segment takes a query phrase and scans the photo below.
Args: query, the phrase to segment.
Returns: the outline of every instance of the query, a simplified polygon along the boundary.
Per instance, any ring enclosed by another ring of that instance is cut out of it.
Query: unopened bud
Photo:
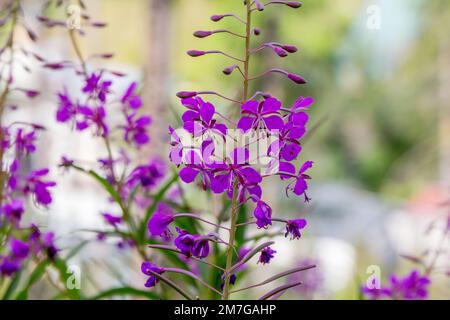
[[[193,91],[181,91],[176,94],[178,98],[184,99],[187,98],[191,98],[197,95],[197,92]]]
[[[262,11],[264,10],[264,6],[260,1],[256,0],[254,0],[254,2],[258,11]]]
[[[215,22],[217,22],[224,18],[226,16],[224,15],[212,15],[210,19]]]
[[[209,36],[213,33],[210,31],[206,31],[198,30],[200,31],[195,31],[193,35],[198,38],[204,38]]]
[[[285,57],[289,54],[286,51],[278,47],[273,47],[273,51],[280,57]]]
[[[254,35],[257,36],[261,34],[261,30],[258,28],[254,28],[253,31]]]
[[[205,53],[205,51],[195,50],[190,50],[186,52],[188,53],[187,54],[192,57],[196,57],[203,56]]]
[[[300,75],[289,73],[287,76],[289,79],[298,84],[305,84],[306,82],[306,80],[302,77]]]
[[[290,45],[282,45],[281,48],[290,53],[294,53],[298,51],[298,48],[296,46]]]
[[[302,4],[301,2],[291,1],[289,2],[287,2],[286,5],[292,8],[299,8],[303,5]]]

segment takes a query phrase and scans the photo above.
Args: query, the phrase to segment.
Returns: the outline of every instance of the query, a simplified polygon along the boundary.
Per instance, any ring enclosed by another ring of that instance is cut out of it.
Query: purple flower
[[[260,200],[258,201],[254,211],[254,216],[256,219],[256,223],[259,229],[260,228],[265,228],[269,225],[272,225],[271,214],[272,216],[272,211],[271,207],[264,202]]]
[[[56,186],[56,183],[52,181],[44,181],[43,178],[45,176],[49,173],[49,169],[41,169],[39,170],[32,171],[30,175],[26,178],[26,184],[23,190],[25,194],[31,193],[34,195],[36,202],[45,206],[49,205],[52,201],[52,197],[50,192],[48,189],[52,187]]]
[[[293,182],[288,185],[286,189],[287,190],[291,190],[295,194],[299,196],[304,195],[305,201],[306,202],[307,202],[311,199],[307,196],[306,191],[308,188],[307,180],[311,179],[311,177],[305,173],[308,170],[313,166],[313,162],[311,161],[306,161],[301,167],[298,174]],[[284,171],[291,174],[295,174],[295,171],[292,172],[292,167],[288,166],[286,166],[285,169],[290,171]]]
[[[160,236],[167,239],[170,239],[171,233],[168,227],[174,220],[173,214],[168,212],[164,210],[157,210],[153,215],[148,222],[148,231],[151,236]]]
[[[208,256],[210,249],[208,239],[202,236],[198,235],[193,235],[184,230],[182,230],[177,227],[176,229],[179,235],[174,241],[175,245],[182,253],[188,257],[194,256],[198,258],[204,258]]]
[[[143,262],[141,266],[141,272],[149,277],[144,286],[149,288],[153,287],[159,282],[159,278],[154,275],[153,273],[159,274],[160,275],[164,273],[165,269],[157,266],[150,262]]]
[[[308,118],[303,119],[303,122],[300,121],[300,117],[297,117],[295,122],[291,121],[287,122],[279,133],[278,139],[273,142],[269,147],[268,154],[275,156],[280,155],[282,160],[291,161],[295,159],[302,150],[299,140],[303,137],[306,132],[306,123],[308,120]],[[303,114],[307,117],[306,113],[301,113]]]
[[[158,159],[152,159],[148,165],[144,165],[136,167],[131,173],[127,179],[126,185],[131,189],[132,189],[138,185],[146,189],[150,189],[157,185],[164,177],[166,173],[166,164],[162,161]]]
[[[274,258],[274,254],[277,252],[273,250],[269,247],[265,247],[261,252],[258,263],[266,264],[270,263],[270,260]]]
[[[390,290],[386,288],[368,288],[365,284],[361,290],[365,297],[371,300],[379,300],[390,296]]]
[[[12,239],[10,244],[13,257],[20,260],[25,259],[28,255],[30,251],[30,248],[28,244],[20,240],[14,239]]]
[[[11,139],[9,131],[7,127],[0,127],[0,147],[3,151],[9,148],[11,143],[10,139]]]
[[[58,122],[66,122],[76,116],[77,110],[77,106],[71,100],[68,94],[66,88],[63,93],[58,93],[59,103],[57,112],[56,117]]]
[[[14,199],[9,203],[6,204],[2,207],[2,211],[11,223],[15,224],[19,222],[24,212],[24,204],[23,200],[19,199]]]
[[[198,258],[204,258],[208,256],[210,251],[209,242],[207,239],[201,239],[197,238],[192,248],[192,255]]]
[[[310,97],[305,97],[299,96],[292,106],[290,110],[291,114],[290,115],[290,120],[299,112],[301,112],[309,109],[310,106],[314,103],[314,99]]]
[[[307,223],[308,222],[304,219],[297,219],[293,220],[288,220],[286,226],[286,230],[285,237],[287,237],[290,233],[291,237],[291,241],[293,239],[300,239],[301,235],[300,230],[306,227]]]
[[[123,220],[122,217],[114,216],[108,213],[102,213],[102,215],[107,223],[116,228],[118,224],[121,224]]]
[[[215,193],[220,193],[227,190],[229,196],[231,197],[235,181],[236,181],[240,190],[240,199],[241,201],[247,191],[252,194],[256,195],[260,194],[260,190],[256,187],[261,183],[262,179],[261,175],[249,165],[249,151],[245,148],[237,148],[230,154],[228,163],[217,163],[210,166],[212,170],[213,177],[211,180],[211,190]]]
[[[17,130],[17,131],[15,139],[15,145],[16,151],[18,155],[26,154],[35,152],[36,148],[35,143],[34,145],[36,138],[36,132],[33,130],[27,133],[24,133],[23,129],[21,128]]]
[[[138,109],[142,106],[142,102],[141,97],[137,94],[135,94],[137,87],[138,84],[136,82],[132,82],[124,94],[121,99],[121,102],[128,105],[128,107],[134,110]]]
[[[6,256],[0,260],[0,273],[4,276],[11,276],[19,270],[19,263]]]
[[[109,128],[105,121],[106,116],[106,112],[104,106],[100,106],[93,108],[85,106],[78,106],[77,113],[82,116],[82,120],[77,121],[76,126],[77,130],[82,131],[92,126],[94,127],[96,135],[104,137],[108,136],[109,132]]]
[[[186,166],[181,170],[179,174],[182,181],[189,184],[193,182],[200,173],[201,179],[201,187],[205,190],[210,186],[211,180],[211,170],[200,155],[194,150],[190,150],[186,153],[185,158]],[[204,144],[209,142],[207,140]]]
[[[223,124],[217,123],[217,121],[213,118],[215,114],[215,107],[211,103],[205,102],[199,98],[193,99],[187,99],[182,101],[191,109],[187,111],[183,114],[182,118],[184,122],[183,128],[195,136],[200,136],[204,134],[208,131],[222,135],[225,135],[227,131],[227,127]]]
[[[182,163],[183,153],[184,146],[183,145],[181,139],[173,128],[169,126],[169,133],[171,137],[171,149],[169,155],[169,160],[177,166],[178,166]]]
[[[431,282],[429,278],[424,275],[422,276],[418,270],[413,270],[407,276],[402,279],[394,275],[390,276],[390,283],[388,287],[391,297],[395,299],[415,300],[420,299],[418,300],[427,298],[428,294],[428,287]]]
[[[97,75],[93,73],[87,78],[86,83],[82,90],[85,93],[96,94],[99,99],[102,103],[106,101],[106,95],[110,92],[109,88],[112,84],[112,82],[108,80],[106,81],[102,81],[101,79],[102,75],[101,73]]]
[[[144,145],[150,141],[149,136],[147,132],[147,128],[152,122],[152,118],[149,116],[141,116],[136,119],[134,113],[127,117],[127,122],[124,128],[124,138],[127,143],[132,141],[138,146]]]
[[[184,254],[188,257],[192,256],[192,249],[195,243],[195,236],[190,234],[186,231],[182,230],[177,227],[176,229],[179,234],[179,235],[174,241],[175,246]]]
[[[43,237],[43,247],[47,254],[50,259],[53,260],[55,259],[57,254],[59,250],[56,246],[54,242],[54,240],[55,236],[53,232],[47,232]]]
[[[281,102],[274,98],[268,98],[261,102],[254,100],[248,101],[241,106],[242,112],[242,116],[238,123],[237,127],[245,132],[251,129],[257,129],[261,127],[266,128],[269,130],[281,130],[284,125],[283,119],[279,116],[279,111],[281,107]]]
[[[229,279],[229,283],[230,285],[234,285],[236,281],[237,277],[235,274],[231,274],[230,278]],[[223,290],[225,282],[225,273],[223,273],[221,277],[222,281],[221,286],[221,290]]]

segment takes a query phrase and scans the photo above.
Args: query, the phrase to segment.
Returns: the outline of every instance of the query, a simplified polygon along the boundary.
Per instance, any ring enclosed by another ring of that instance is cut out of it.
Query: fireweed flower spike
[[[305,134],[309,117],[306,113],[313,102],[311,98],[298,98],[291,108],[283,108],[283,102],[269,94],[256,90],[252,96],[250,85],[252,81],[266,76],[272,73],[279,73],[296,84],[304,84],[307,80],[295,73],[281,69],[273,68],[259,75],[251,76],[250,57],[257,54],[265,48],[271,49],[280,57],[284,58],[298,51],[297,46],[272,42],[257,45],[253,48],[252,37],[260,34],[261,30],[252,26],[252,15],[266,13],[268,5],[280,4],[292,8],[299,8],[302,3],[289,1],[272,1],[265,3],[258,1],[244,1],[245,11],[245,19],[233,13],[218,14],[211,17],[211,21],[218,22],[227,17],[233,18],[244,25],[244,33],[230,32],[224,29],[194,31],[194,37],[201,38],[227,33],[244,39],[245,51],[238,57],[219,50],[188,50],[188,55],[195,58],[210,54],[220,54],[235,61],[233,65],[225,67],[222,71],[227,76],[237,71],[243,78],[242,94],[240,98],[232,99],[221,93],[207,90],[181,91],[177,93],[181,105],[186,108],[182,116],[183,128],[176,129],[169,127],[171,139],[170,161],[178,167],[181,181],[188,184],[198,181],[203,190],[215,194],[222,194],[228,198],[229,214],[225,207],[223,215],[215,222],[211,222],[192,214],[169,215],[157,213],[150,218],[148,229],[151,235],[166,238],[170,231],[170,224],[174,223],[178,224],[178,216],[188,219],[197,219],[201,224],[205,223],[228,232],[228,241],[216,241],[210,235],[202,236],[178,227],[176,229],[178,234],[173,241],[176,249],[170,246],[159,246],[158,248],[175,250],[188,257],[200,259],[212,254],[216,262],[221,255],[225,255],[225,264],[221,266],[213,266],[221,270],[221,298],[227,300],[233,292],[229,287],[237,281],[236,272],[244,269],[246,262],[259,253],[259,263],[268,264],[275,256],[275,251],[270,246],[274,242],[266,242],[253,248],[247,248],[244,256],[237,257],[236,253],[243,248],[238,246],[236,237],[238,228],[243,228],[240,237],[245,233],[245,228],[254,225],[262,232],[270,227],[274,221],[286,223],[286,236],[298,240],[301,236],[300,232],[306,225],[306,220],[302,219],[281,220],[264,199],[263,180],[268,177],[275,176],[288,183],[286,189],[299,196],[304,196],[306,202],[310,200],[306,193],[308,187],[307,182],[311,177],[307,173],[312,166],[312,161],[307,161],[298,169],[293,162],[301,155],[302,149],[301,140]],[[225,118],[217,112],[219,104],[214,105],[203,99],[204,95],[212,95],[234,103],[240,112],[239,117],[234,119]],[[266,137],[273,137],[267,147],[258,155],[252,155],[252,142],[240,137],[257,132]],[[238,223],[240,209],[246,206],[253,207],[254,220]],[[254,162],[259,157],[267,157],[271,159],[268,166],[263,169]],[[229,220],[229,225],[223,226],[224,220]],[[210,241],[217,242],[212,248],[209,244]]]

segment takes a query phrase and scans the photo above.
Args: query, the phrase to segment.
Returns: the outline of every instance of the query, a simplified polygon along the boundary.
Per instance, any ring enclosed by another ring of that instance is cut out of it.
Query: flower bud
[[[301,2],[293,1],[289,1],[291,2],[287,2],[286,5],[292,8],[299,8],[303,5],[302,4]]]
[[[229,75],[233,72],[236,67],[237,69],[237,65],[233,65],[233,66],[228,67],[222,70],[224,71],[222,71],[225,75]]]
[[[199,30],[200,31],[195,31],[193,35],[198,38],[204,38],[209,36],[212,35],[213,32],[209,31],[205,31]]]
[[[188,53],[187,54],[192,57],[196,57],[203,56],[205,53],[205,51],[195,50],[190,50],[186,52]]]
[[[255,6],[256,4],[256,8],[258,11],[262,11],[264,10],[264,6],[260,1],[256,0],[254,0]]]
[[[261,31],[259,28],[254,28],[253,31],[254,35],[256,36],[260,35]]]
[[[226,16],[224,15],[212,15],[210,19],[215,22],[217,22],[224,18]]]
[[[294,53],[298,51],[298,48],[296,46],[290,45],[282,45],[281,48],[290,53]]]
[[[272,47],[273,51],[280,57],[285,57],[289,54],[286,51],[278,47]]]
[[[302,77],[300,75],[289,73],[287,76],[289,79],[298,84],[305,84],[306,82],[306,80]]]
[[[193,91],[181,91],[176,94],[178,98],[184,99],[187,98],[191,98],[197,95],[197,92]]]

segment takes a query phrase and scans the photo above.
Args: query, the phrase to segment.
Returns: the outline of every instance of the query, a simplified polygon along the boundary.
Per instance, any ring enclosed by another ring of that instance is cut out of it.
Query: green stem
[[[234,247],[236,231],[237,227],[236,226],[238,212],[237,207],[237,181],[235,181],[233,189],[232,207],[231,218],[231,226],[229,232],[230,236],[229,237],[229,244],[227,252],[225,273],[224,286],[222,298],[224,300],[229,300],[230,290],[230,285],[231,271],[233,259]]]
[[[230,292],[230,286],[231,270],[233,259],[235,240],[237,225],[238,208],[237,199],[237,181],[235,181],[233,188],[233,193],[231,215],[231,224],[229,232],[229,244],[227,252],[225,273],[224,286],[222,297],[223,300],[229,300]],[[245,49],[244,70],[243,74],[244,78],[243,83],[243,93],[242,102],[246,101],[248,97],[249,85],[249,71],[251,50],[250,46],[251,34],[251,1],[247,0],[246,3],[246,22],[245,45]]]

